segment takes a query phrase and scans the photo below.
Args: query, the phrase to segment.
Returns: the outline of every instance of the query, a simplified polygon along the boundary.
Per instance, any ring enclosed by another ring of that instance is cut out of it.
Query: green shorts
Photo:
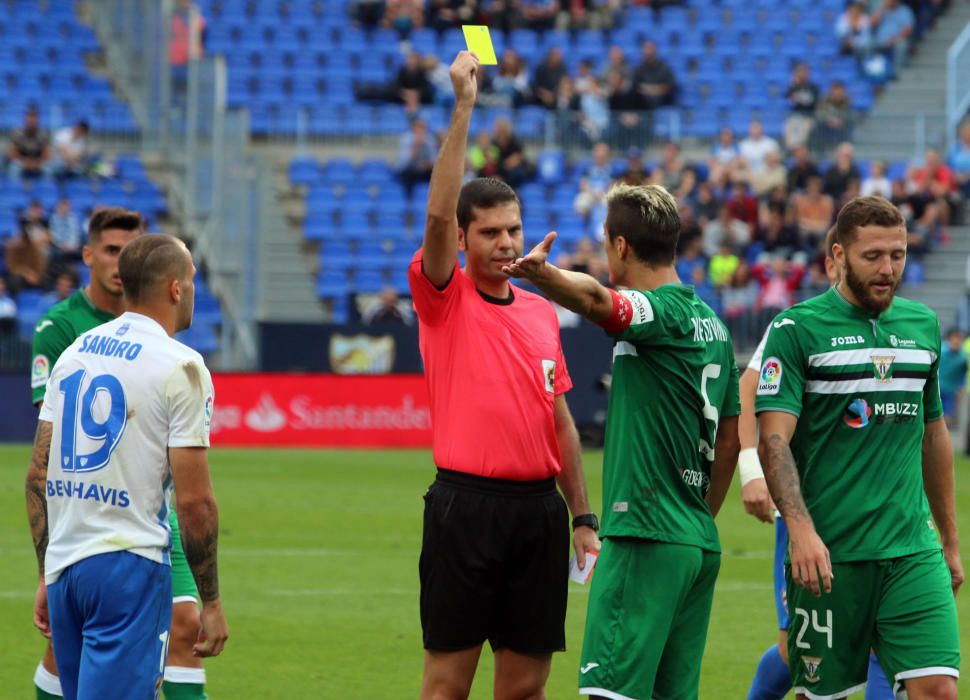
[[[950,575],[941,551],[933,550],[895,559],[833,564],[832,592],[818,597],[792,582],[790,566],[786,566],[787,593],[790,616],[788,647],[794,689],[812,699],[847,697],[865,687],[870,647],[874,651],[896,693],[906,679],[937,675],[959,676],[960,655],[957,616]]]
[[[199,597],[194,578],[185,556],[182,543],[174,504],[169,513],[169,520],[171,531],[171,558],[173,603],[192,602],[198,602]]]
[[[604,696],[616,700],[644,700],[697,699],[700,673],[716,578],[720,563],[720,554],[695,547],[633,538],[605,538],[592,580],[579,677],[579,694]]]

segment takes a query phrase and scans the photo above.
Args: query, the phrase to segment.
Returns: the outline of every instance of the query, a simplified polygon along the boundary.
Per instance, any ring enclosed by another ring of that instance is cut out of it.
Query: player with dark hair
[[[485,640],[491,644],[495,657],[494,693],[497,698],[543,698],[553,652],[565,649],[569,524],[566,503],[573,515],[573,544],[581,568],[588,552],[599,550],[598,523],[588,506],[578,435],[563,394],[571,388],[560,343],[557,315],[546,299],[511,286],[503,268],[522,254],[523,240],[520,203],[513,189],[497,179],[479,179],[462,186],[467,134],[477,91],[478,58],[463,50],[449,69],[456,100],[453,117],[431,177],[425,240],[409,266],[409,280],[419,321],[420,345],[431,402],[433,453],[438,475],[425,496],[424,530],[419,569],[421,584],[420,608],[425,656],[421,698],[428,700],[467,699]],[[465,269],[458,267],[459,250],[465,252]]]
[[[789,562],[786,566],[787,598],[791,619],[788,637],[789,668],[799,698],[843,698],[861,689],[866,681],[870,647],[898,693],[904,690],[910,698],[956,698],[960,654],[954,594],[963,581],[955,514],[952,447],[942,414],[938,375],[941,341],[938,317],[925,305],[895,296],[905,266],[907,237],[904,218],[892,204],[879,197],[857,197],[846,204],[838,215],[833,255],[841,277],[834,289],[782,312],[771,325],[762,363],[756,401],[760,429],[759,450],[771,495],[789,531]],[[936,522],[943,546],[931,523]]]
[[[792,689],[791,676],[788,665],[788,629],[790,620],[788,611],[784,565],[788,549],[788,532],[785,523],[771,501],[757,451],[758,440],[757,423],[754,407],[765,345],[770,329],[769,325],[740,379],[741,415],[739,419],[740,447],[738,468],[742,489],[742,497],[746,511],[764,522],[773,523],[775,527],[775,543],[773,579],[779,634],[778,642],[767,649],[759,661],[747,700],[780,700]],[[892,700],[895,696],[875,655],[871,653],[866,690],[866,700]],[[825,272],[832,286],[839,282],[839,272],[833,256],[833,247],[836,241],[836,226],[831,226],[823,242]]]
[[[229,634],[220,602],[217,563],[218,515],[208,471],[207,452],[214,395],[208,371],[200,354],[174,340],[174,334],[192,325],[195,268],[184,244],[170,236],[144,236],[128,244],[118,260],[128,309],[118,318],[84,333],[61,354],[47,384],[26,483],[27,508],[40,576],[33,623],[52,639],[65,697],[134,700],[159,698],[172,612],[171,537],[168,515],[173,484],[179,491],[178,509],[184,525],[185,551],[203,600],[203,626],[193,652],[200,656],[219,655]]]
[[[698,697],[701,664],[720,559],[720,544],[714,520],[728,490],[738,455],[738,372],[728,330],[690,286],[681,283],[673,266],[681,224],[676,201],[663,187],[618,185],[608,193],[605,244],[611,282],[623,291],[612,291],[587,274],[561,270],[546,261],[556,234],[552,233],[527,256],[504,268],[510,275],[527,278],[557,303],[599,324],[615,341],[604,458],[603,547],[592,583],[579,676],[580,694],[612,700]]]
[[[41,407],[50,372],[63,351],[81,334],[114,319],[124,311],[125,303],[117,261],[124,247],[145,232],[145,220],[138,212],[110,206],[95,212],[89,221],[87,241],[83,249],[83,260],[90,270],[90,283],[66,300],[52,307],[36,326],[33,338],[31,373],[32,402]],[[164,689],[167,700],[205,700],[205,677],[201,659],[193,654],[192,647],[198,635],[200,622],[195,583],[185,559],[174,508],[169,516],[172,535],[173,616]],[[48,700],[62,695],[53,651],[49,642],[44,657],[35,672],[34,681],[38,700]]]

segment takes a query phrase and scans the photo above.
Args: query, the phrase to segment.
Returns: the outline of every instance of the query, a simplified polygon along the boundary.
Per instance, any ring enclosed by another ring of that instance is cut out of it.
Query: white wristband
[[[742,487],[756,479],[763,479],[764,476],[758,455],[757,448],[752,447],[741,450],[738,457],[738,467],[740,480]]]

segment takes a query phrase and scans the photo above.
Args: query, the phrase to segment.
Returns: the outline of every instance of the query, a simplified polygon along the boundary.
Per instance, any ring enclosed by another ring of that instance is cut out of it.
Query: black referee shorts
[[[425,496],[423,543],[419,566],[421,585],[420,606],[424,648],[434,651],[455,651],[475,647],[488,640],[493,649],[507,648],[522,653],[548,653],[565,650],[564,626],[566,610],[570,534],[567,508],[552,479],[536,482],[521,482],[481,477],[439,468],[438,475]]]

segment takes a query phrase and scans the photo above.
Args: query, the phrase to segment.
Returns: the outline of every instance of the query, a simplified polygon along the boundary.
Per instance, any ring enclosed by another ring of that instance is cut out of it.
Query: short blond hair
[[[670,265],[674,262],[681,224],[677,201],[664,187],[657,185],[634,185],[617,184],[607,193],[607,209],[606,230],[611,239],[621,236],[626,239],[639,259],[650,266]]]

